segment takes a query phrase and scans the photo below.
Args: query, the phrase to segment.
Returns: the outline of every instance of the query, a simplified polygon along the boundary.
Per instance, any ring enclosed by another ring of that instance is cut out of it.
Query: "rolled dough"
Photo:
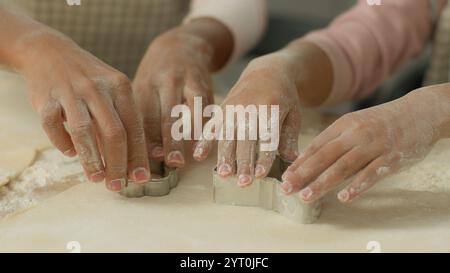
[[[36,155],[36,151],[35,147],[26,147],[28,146],[18,147],[20,148],[12,146],[8,147],[0,147],[1,154],[0,161],[0,187],[7,184],[10,180],[15,178],[19,174],[27,167],[32,164],[34,160]]]
[[[0,168],[0,187],[5,185],[33,162],[37,151],[50,147],[50,143],[40,127],[40,121],[28,103],[25,87],[23,80],[17,75],[7,72],[0,71]]]
[[[237,207],[215,204],[212,199],[211,171],[215,163],[214,154],[204,163],[189,162],[189,167],[180,171],[180,184],[168,196],[129,199],[107,191],[103,185],[87,183],[79,184],[49,199],[30,209],[0,220],[0,252],[13,251],[45,251],[68,252],[67,246],[76,243],[82,252],[148,251],[153,252],[169,251],[186,252],[224,251],[235,252],[270,252],[337,251],[370,252],[374,246],[382,252],[403,251],[411,252],[420,251],[450,251],[450,167],[450,140],[440,141],[425,160],[406,172],[390,177],[359,199],[347,205],[340,204],[333,193],[325,198],[321,217],[315,225],[296,224],[273,212],[251,207]],[[38,120],[30,110],[19,110],[16,106],[24,104],[24,94],[16,93],[0,99],[0,125],[10,133],[0,136],[0,142],[13,138],[17,140],[17,148],[24,143],[32,143],[36,150],[45,138],[41,132]],[[11,113],[22,119],[23,123],[11,123]],[[20,88],[20,84],[10,88],[13,93]],[[307,144],[306,136],[300,143]],[[7,84],[0,80],[4,88]]]

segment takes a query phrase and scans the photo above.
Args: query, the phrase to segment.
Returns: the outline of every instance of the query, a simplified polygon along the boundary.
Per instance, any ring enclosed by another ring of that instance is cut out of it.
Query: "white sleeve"
[[[228,63],[229,63],[240,57],[257,44],[264,33],[267,21],[267,5],[266,0],[192,0],[190,11],[185,19],[185,23],[198,18],[206,17],[215,19],[227,26],[234,38],[234,46],[232,55]]]

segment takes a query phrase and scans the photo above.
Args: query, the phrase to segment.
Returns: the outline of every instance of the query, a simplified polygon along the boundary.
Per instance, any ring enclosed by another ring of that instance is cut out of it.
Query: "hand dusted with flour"
[[[297,155],[297,141],[300,131],[301,120],[300,109],[300,99],[308,95],[306,91],[313,90],[320,92],[331,88],[331,80],[321,80],[318,74],[331,75],[331,66],[327,61],[323,52],[312,44],[304,43],[295,46],[296,50],[288,48],[276,53],[261,57],[252,61],[243,73],[237,84],[232,89],[222,105],[223,108],[232,105],[279,106],[278,120],[273,121],[279,123],[279,148],[272,151],[261,151],[262,136],[257,140],[219,140],[218,167],[218,174],[225,178],[237,173],[238,179],[238,184],[243,187],[249,186],[252,182],[254,177],[263,179],[268,173],[278,152],[284,160],[294,161]],[[198,143],[196,150],[200,156],[196,159],[203,160],[212,149],[212,142],[204,140]],[[248,120],[236,120],[233,134],[237,135],[237,126],[252,127]],[[314,104],[314,100],[302,99],[310,104]]]
[[[163,161],[170,167],[183,167],[185,163],[185,158],[182,141],[174,140],[171,134],[171,129],[176,119],[171,117],[171,110],[177,105],[184,103],[194,112],[194,97],[202,98],[203,105],[206,106],[213,103],[211,73],[221,68],[226,62],[231,54],[233,46],[233,40],[229,31],[224,25],[213,19],[198,19],[174,29],[158,37],[150,46],[140,65],[134,81],[134,87],[139,109],[143,115],[149,158],[154,160]]]
[[[367,190],[383,178],[424,158],[437,140],[450,136],[450,84],[428,87],[415,91],[400,99],[381,105],[345,115],[316,137],[305,151],[286,172],[283,177],[284,182],[283,186],[288,194],[300,191],[300,197],[306,202],[311,202],[316,200],[339,185],[347,179],[353,177],[351,183],[338,193],[339,201],[348,202]]]
[[[106,186],[113,191],[120,191],[128,178],[140,182],[145,182],[150,178],[143,127],[132,98],[131,85],[127,77],[80,48],[70,39],[28,18],[0,9],[2,21],[0,35],[8,36],[8,43],[0,42],[0,61],[21,73],[27,81],[31,103],[40,116],[44,129],[54,145],[67,156],[78,156],[90,181],[99,182],[106,180]]]

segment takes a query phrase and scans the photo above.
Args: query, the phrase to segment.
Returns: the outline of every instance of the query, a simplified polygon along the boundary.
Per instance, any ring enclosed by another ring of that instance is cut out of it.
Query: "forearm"
[[[18,69],[22,64],[21,56],[23,55],[23,44],[27,38],[33,36],[34,33],[38,33],[43,31],[47,31],[47,28],[41,24],[27,17],[13,13],[0,6],[0,64],[1,64],[13,69]]]
[[[331,62],[327,55],[316,45],[299,39],[291,43],[286,47],[277,53],[278,54],[287,61],[286,64],[287,70],[294,79],[296,83],[298,94],[302,103],[307,106],[319,106],[326,100],[332,91],[334,74]]]
[[[200,18],[192,20],[192,21],[177,28],[177,30],[183,33],[197,37],[202,41],[205,42],[211,51],[211,56],[209,66],[211,73],[220,70],[227,62],[231,56],[234,44],[233,37],[229,29],[217,20],[210,18]]]
[[[381,6],[370,6],[364,1],[360,0],[356,6],[334,20],[329,27],[309,34],[303,39],[317,45],[329,56],[335,73],[332,91],[325,104],[335,104],[365,97],[371,94],[379,84],[389,77],[403,64],[418,54],[429,40],[433,27],[433,23],[429,1],[385,0]]]

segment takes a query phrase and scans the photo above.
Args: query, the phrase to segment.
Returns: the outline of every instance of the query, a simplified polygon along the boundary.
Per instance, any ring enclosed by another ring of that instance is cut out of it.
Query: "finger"
[[[206,130],[203,130],[203,134],[198,141],[194,144],[194,148],[193,157],[196,161],[202,161],[206,159],[210,153],[214,145],[215,138],[211,136],[215,133],[214,132],[210,132]],[[206,123],[205,127],[208,127],[209,124],[212,124],[211,120]],[[205,135],[209,135],[209,137],[205,137]]]
[[[354,148],[340,158],[330,167],[324,172],[312,183],[300,192],[300,196],[304,202],[312,202],[319,199],[346,179],[355,174],[367,165],[372,160],[380,155],[380,149],[374,146],[359,146]],[[297,187],[294,191],[299,191]]]
[[[291,162],[295,161],[298,156],[298,139],[300,134],[301,120],[300,115],[296,109],[292,109],[287,116],[283,122],[280,135],[280,143],[279,148],[280,156],[284,159]]]
[[[115,93],[114,103],[120,119],[125,130],[127,143],[127,178],[137,183],[144,183],[149,181],[150,177],[150,170],[143,123],[141,116],[138,111],[134,100],[133,100],[131,87],[129,81],[126,77],[118,79],[117,89]]]
[[[193,156],[195,160],[200,161],[205,160],[211,151],[214,146],[215,140],[219,140],[226,139],[222,136],[226,135],[223,133],[226,129],[221,130],[224,126],[225,121],[221,121],[213,119],[209,119],[211,120],[207,121],[203,128],[203,132],[201,136],[199,141],[194,145],[194,152]],[[223,114],[223,108],[222,111]]]
[[[278,151],[284,146],[279,143],[287,140],[285,139],[281,140],[281,137],[280,137],[283,126],[279,127],[287,120],[288,111],[282,111],[274,116],[271,109],[270,115],[266,115],[264,112],[260,112],[258,116],[259,133],[258,146],[258,151],[257,160],[255,168],[255,178],[262,178],[267,176],[272,166]],[[286,142],[283,149],[286,150]],[[283,159],[285,159],[282,154],[280,154]]]
[[[61,100],[61,104],[65,110],[67,121],[72,142],[73,142],[75,149],[80,159],[80,162],[83,167],[86,174],[91,181],[96,182],[102,182],[105,178],[104,168],[98,147],[91,117],[87,107],[83,101],[76,99],[70,100]]]
[[[143,123],[146,140],[148,156],[151,160],[159,161],[160,162],[164,161],[164,153],[162,141],[161,130],[161,111],[160,100],[158,92],[156,89],[157,88],[150,83],[146,86],[139,86],[135,85],[136,102],[138,103],[138,107],[143,118]]]
[[[192,123],[194,144],[193,147],[193,156],[195,160],[200,161],[204,160],[207,156],[212,146],[212,141],[197,146],[197,142],[201,140],[203,129],[200,124],[207,124],[208,119],[202,115],[204,108],[213,102],[212,82],[210,76],[209,71],[203,71],[199,69],[192,69],[187,74],[184,89],[184,94],[186,103],[190,109],[192,114]],[[201,103],[202,108],[196,111],[195,106],[196,101]]]
[[[191,138],[195,141],[193,147],[194,147],[193,156],[195,160],[201,161],[209,151],[205,150],[202,146],[197,147],[197,143],[201,138],[203,129],[201,125],[207,123],[207,119],[203,117],[202,113],[205,107],[209,104],[208,97],[206,94],[194,91],[188,87],[185,87],[185,98],[186,104],[189,108],[191,113],[191,123],[192,133]],[[201,104],[201,108],[195,109],[199,107]],[[206,147],[210,147],[208,144]]]
[[[166,165],[173,167],[180,168],[184,166],[185,162],[183,142],[182,140],[175,140],[172,136],[172,127],[177,118],[171,118],[171,111],[176,105],[181,104],[182,100],[182,94],[181,90],[183,82],[179,79],[175,79],[169,82],[165,82],[163,85],[158,87],[160,91],[161,109],[161,130],[162,134],[163,146],[165,157],[165,161]]]
[[[227,177],[236,173],[237,169],[236,162],[236,152],[237,148],[236,135],[237,127],[235,118],[234,114],[229,116],[229,120],[225,117],[221,124],[216,124],[216,126],[220,126],[218,130],[220,132],[216,136],[220,136],[218,147],[218,158],[217,162],[218,168],[218,173],[223,177]],[[222,105],[222,112],[224,108]]]
[[[253,181],[255,163],[256,153],[256,141],[250,140],[238,140],[236,144],[236,159],[237,169],[238,185],[241,187],[246,187],[250,185]]]
[[[277,154],[277,151],[261,151],[261,149],[258,153],[258,157],[256,162],[255,171],[255,178],[263,178],[267,176],[272,166]]]
[[[350,150],[353,144],[346,139],[338,138],[328,143],[308,158],[296,169],[290,169],[282,176],[283,184],[287,183],[291,185],[284,185],[281,187],[289,190],[284,193],[289,194],[301,188],[310,183],[320,175],[324,171],[330,167],[334,162]]]
[[[222,177],[227,177],[236,173],[236,141],[232,140],[221,140],[218,144],[218,157],[217,170],[218,174]]]
[[[332,125],[326,129],[320,134],[316,137],[314,139],[306,148],[304,152],[300,154],[296,161],[287,169],[287,172],[293,171],[297,169],[307,160],[324,146],[328,143],[332,141],[340,136],[340,133],[335,126]]]
[[[127,185],[127,137],[121,120],[114,106],[113,98],[106,94],[111,94],[111,91],[103,90],[96,90],[91,92],[90,91],[90,96],[87,100],[94,120],[97,125],[100,142],[102,149],[105,166],[105,186],[111,191],[118,192]]]
[[[369,189],[382,179],[396,171],[398,168],[392,163],[397,160],[394,158],[390,158],[387,156],[380,156],[374,160],[356,175],[354,180],[342,190],[337,194],[339,200],[344,203],[349,202],[353,200],[364,192]]]
[[[64,126],[64,121],[63,110],[60,104],[55,99],[50,99],[39,111],[43,128],[51,141],[56,148],[62,152],[66,156],[72,157],[76,156],[76,152],[73,144],[69,134],[66,130]]]

